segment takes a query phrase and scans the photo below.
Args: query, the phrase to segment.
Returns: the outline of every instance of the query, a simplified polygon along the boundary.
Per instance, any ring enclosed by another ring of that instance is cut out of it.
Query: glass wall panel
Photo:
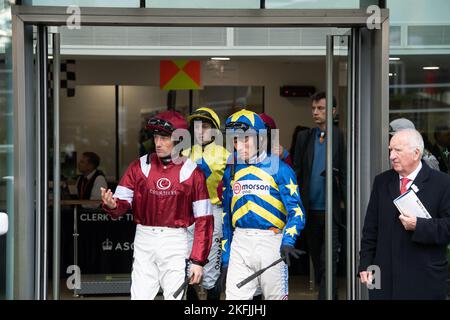
[[[189,1],[181,0],[146,0],[145,4],[147,8],[195,8],[228,9],[259,9],[261,4],[261,0],[213,0],[193,0]],[[268,9],[351,9],[360,7],[360,0],[295,0],[291,1],[285,0],[265,0],[265,7]],[[83,7],[140,7],[140,0],[122,0],[118,1],[98,0],[30,0],[31,4],[37,6],[60,6],[77,5]]]
[[[242,8],[255,9],[260,8],[261,1],[257,0],[233,0],[225,1],[217,0],[213,1],[207,0],[194,0],[190,1],[176,0],[169,1],[163,0],[147,0],[146,5],[147,7],[160,8],[222,8],[226,9],[237,8],[237,9]],[[335,1],[331,0],[296,0],[292,1],[282,0],[265,0],[265,7],[268,9],[332,9],[359,8],[360,4],[360,0],[339,0]]]
[[[14,152],[13,143],[13,103],[12,80],[11,31],[11,13],[8,1],[0,1],[0,24],[1,28],[0,39],[0,214],[7,213],[9,218],[9,232],[5,235],[0,235],[0,300],[12,298],[12,293],[13,247],[13,189],[13,156]]]
[[[428,6],[426,2],[414,0],[406,2],[394,1],[387,1],[387,5],[390,10],[390,18],[393,25],[390,29],[395,31],[391,37],[390,60],[390,121],[400,118],[405,118],[411,121],[424,137],[426,148],[437,160],[440,170],[449,174],[450,124],[450,19],[446,13],[450,8],[449,1],[439,0],[433,2],[433,6]]]
[[[405,1],[387,0],[387,6],[390,11],[391,31],[395,30],[395,37],[391,34],[390,57],[390,121],[401,118],[405,118],[411,121],[418,130],[422,133],[425,143],[427,163],[438,170],[450,174],[450,18],[448,14],[450,10],[450,2],[445,0],[436,0],[431,3],[419,0]],[[450,260],[450,245],[447,252]],[[450,266],[449,268],[449,282],[450,280]]]
[[[299,0],[265,0],[266,8],[271,9],[351,9],[360,7],[360,0]]]
[[[140,4],[140,0],[116,0],[112,1],[108,0],[31,0],[31,4],[34,6],[63,6],[76,5],[82,7],[122,7],[139,8]],[[24,2],[30,2],[29,0]]]
[[[192,0],[188,1],[182,0],[146,0],[146,7],[151,8],[200,8],[233,9],[256,9],[260,8],[260,0],[212,0]]]
[[[223,129],[225,120],[229,115],[243,107],[259,113],[265,112],[274,118],[280,129],[280,142],[287,150],[291,145],[294,131],[301,126],[314,127],[309,94],[305,88],[313,87],[317,91],[325,90],[325,46],[326,34],[332,33],[341,34],[349,30],[334,28],[226,28],[84,27],[80,30],[61,28],[62,60],[65,69],[61,73],[61,79],[70,79],[60,95],[61,115],[61,146],[63,163],[62,174],[70,180],[71,198],[76,194],[75,179],[79,171],[77,164],[83,151],[95,151],[100,157],[100,169],[104,172],[109,187],[113,190],[129,164],[152,149],[152,138],[144,129],[148,119],[156,113],[166,109],[170,105],[186,116],[194,109],[201,106],[211,107],[219,114]],[[82,269],[82,282],[86,274],[103,274],[127,272],[125,267],[118,272],[109,268],[110,264],[104,263],[108,254],[120,254],[116,251],[118,238],[106,235],[104,226],[92,227],[107,218],[103,213],[88,211],[83,207],[78,211],[79,233],[79,262]],[[201,85],[198,90],[161,91],[161,60],[195,60],[200,62]],[[290,268],[291,298],[296,299],[317,299],[318,287],[310,288],[309,258],[305,255]],[[346,55],[336,55],[336,93],[343,127],[346,113]],[[64,245],[71,246],[73,227],[73,210],[69,207],[68,221],[63,222]],[[337,267],[340,297],[345,297],[345,256]],[[285,86],[292,86],[303,92],[299,96],[285,94],[280,90]],[[70,254],[63,258],[70,263],[75,259]],[[100,261],[95,267],[82,261]],[[306,250],[302,237],[298,246]],[[62,287],[64,297],[72,293]],[[131,266],[125,258],[123,266]],[[69,97],[69,88],[74,90]],[[90,250],[86,243],[91,244]]]

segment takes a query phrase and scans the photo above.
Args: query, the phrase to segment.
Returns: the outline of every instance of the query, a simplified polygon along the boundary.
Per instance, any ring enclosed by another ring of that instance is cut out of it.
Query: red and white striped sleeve
[[[195,221],[194,240],[190,258],[193,263],[201,265],[205,265],[211,248],[214,225],[214,220],[212,210],[212,206],[206,184],[205,174],[197,167],[193,173],[193,210]]]

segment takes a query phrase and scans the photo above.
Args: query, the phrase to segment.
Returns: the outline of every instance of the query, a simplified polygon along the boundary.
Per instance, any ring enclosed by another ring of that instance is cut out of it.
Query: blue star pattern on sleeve
[[[289,166],[274,156],[269,156],[263,161],[254,165],[244,164],[235,164],[235,173],[233,181],[231,181],[231,164],[226,168],[224,175],[224,183],[223,204],[224,208],[223,227],[223,244],[222,263],[226,266],[228,262],[233,231],[235,227],[267,230],[275,228],[283,232],[282,245],[294,246],[297,238],[304,227],[305,221],[304,210],[296,180],[295,174]],[[273,161],[279,161],[279,166],[273,166]]]

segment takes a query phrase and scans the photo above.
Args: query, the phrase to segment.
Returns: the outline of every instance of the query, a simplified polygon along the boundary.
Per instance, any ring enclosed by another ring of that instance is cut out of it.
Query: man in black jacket
[[[326,151],[326,93],[318,92],[312,98],[312,114],[316,127],[311,129],[300,131],[298,135],[295,148],[294,165],[298,180],[298,184],[302,193],[302,198],[307,215],[306,219],[305,232],[309,252],[313,264],[316,284],[319,285],[319,299],[326,299],[325,282],[325,213]],[[341,217],[341,202],[342,204],[345,178],[344,147],[341,134],[337,126],[333,126],[333,231],[332,235],[333,269],[333,299],[337,299],[337,291],[336,274],[340,247],[339,236],[339,225],[343,224]],[[336,112],[336,101],[333,97],[333,116]]]
[[[450,174],[450,129],[448,125],[442,125],[437,127],[436,128],[434,134],[435,141],[436,143],[430,147],[430,152],[438,159],[440,171]]]
[[[100,157],[96,153],[92,152],[84,152],[82,155],[78,164],[78,168],[81,174],[78,178],[76,186],[79,200],[101,200],[101,193],[100,188],[107,188],[107,184],[104,173],[100,170],[97,169],[100,163]]]
[[[445,299],[447,294],[447,246],[450,241],[450,176],[437,170],[431,170],[422,159],[424,144],[420,133],[413,129],[406,129],[395,133],[390,142],[390,157],[392,169],[382,173],[375,178],[371,195],[366,214],[361,242],[359,274],[362,283],[370,283],[369,299]],[[412,188],[432,218],[419,218],[412,215],[401,214],[392,201],[408,190]],[[366,271],[369,270],[379,270],[379,274]],[[372,279],[378,280],[374,285]]]

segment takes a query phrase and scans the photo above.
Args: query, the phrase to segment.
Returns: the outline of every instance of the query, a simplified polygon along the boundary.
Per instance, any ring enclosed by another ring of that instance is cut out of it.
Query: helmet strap
[[[202,148],[206,148],[205,147],[213,142],[214,142],[215,138],[216,137],[214,137],[213,136],[211,140],[207,142],[203,142],[202,144]]]
[[[163,164],[168,164],[171,160],[171,155],[170,155],[163,157],[159,157],[159,158]]]

